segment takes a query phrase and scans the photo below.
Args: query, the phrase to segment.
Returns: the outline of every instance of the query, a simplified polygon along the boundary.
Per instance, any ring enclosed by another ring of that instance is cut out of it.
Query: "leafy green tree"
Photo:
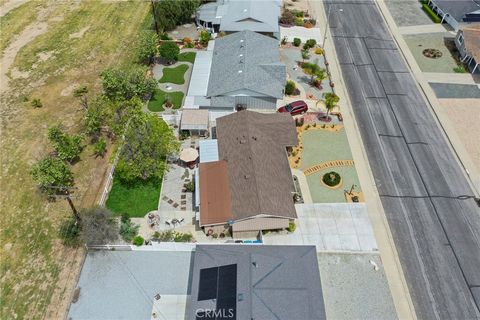
[[[151,95],[157,86],[155,79],[146,76],[147,72],[147,66],[132,65],[130,66],[125,66],[120,68],[112,69],[111,68],[104,70],[101,74],[102,83],[104,92],[107,97],[112,100],[128,100],[137,97],[144,99]]]
[[[58,187],[62,186],[69,187],[74,185],[73,175],[70,169],[66,163],[55,157],[47,156],[40,160],[32,167],[31,172],[32,177],[39,186],[42,191],[48,194],[53,194],[58,193],[63,191],[58,188],[50,188],[53,187]]]
[[[120,156],[116,168],[116,173],[119,179],[125,183],[134,183],[140,180],[147,180],[155,177],[160,178],[165,168],[164,158],[168,155],[178,151],[179,145],[170,127],[161,119],[155,115],[143,113],[139,113],[132,117],[125,133],[125,142],[120,152]]]
[[[78,245],[80,241],[80,225],[76,220],[76,219],[72,217],[65,220],[61,223],[59,231],[59,235],[62,241],[62,244],[74,247]]]
[[[325,106],[327,110],[327,112],[326,116],[328,117],[329,113],[330,112],[336,107],[340,99],[335,93],[325,93],[323,94]]]
[[[311,80],[309,81],[313,84],[316,81],[321,81],[325,79],[326,77],[326,70],[322,68],[318,65],[318,59],[316,59],[314,63],[303,63],[302,67],[305,73],[311,75]]]
[[[156,31],[162,32],[175,29],[174,28],[178,25],[185,23],[190,22],[193,15],[201,2],[198,0],[184,0],[180,1],[176,0],[165,0],[157,1],[157,0],[153,2],[153,13],[156,24],[158,29],[160,29]]]
[[[119,230],[119,226],[117,222],[113,217],[112,212],[105,208],[97,206],[89,209],[83,210],[80,212],[81,218],[81,240],[88,245],[104,245],[116,241],[118,238]]]
[[[139,39],[137,56],[140,63],[145,63],[150,64],[157,53],[157,47],[159,39],[158,35],[152,31],[149,30],[142,32]]]
[[[177,60],[180,52],[179,46],[174,42],[172,41],[164,41],[160,46],[159,52],[161,57],[165,59],[167,63],[171,63]]]
[[[133,118],[136,114],[142,113],[141,108],[142,110],[143,103],[141,99],[134,97],[133,99],[127,100],[112,101],[107,107],[106,122],[110,135],[119,135],[123,134],[126,125],[129,119]]]
[[[203,46],[207,46],[209,41],[211,40],[211,35],[208,31],[204,30],[202,30],[199,35],[199,38],[200,42]]]
[[[91,137],[93,141],[97,141],[101,134],[102,127],[104,124],[108,106],[109,102],[107,98],[102,95],[95,97],[87,107],[84,116],[84,132]]]
[[[82,143],[83,138],[79,135],[69,135],[65,133],[63,129],[59,126],[54,126],[49,128],[48,135],[48,139],[52,144],[57,154],[60,159],[65,161],[72,162],[76,160],[79,156],[83,148]]]

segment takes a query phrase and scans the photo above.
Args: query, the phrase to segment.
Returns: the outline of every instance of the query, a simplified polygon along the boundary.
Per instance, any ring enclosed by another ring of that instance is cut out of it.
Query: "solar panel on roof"
[[[214,267],[210,268],[202,269],[201,268],[200,273],[199,290],[198,295],[198,301],[216,299],[217,295],[218,277],[218,267]]]
[[[204,312],[196,316],[197,319],[202,319],[229,320],[236,319],[237,282],[237,264],[232,264],[218,267],[206,268],[200,270],[199,288],[197,301],[216,299],[216,310],[212,313]]]

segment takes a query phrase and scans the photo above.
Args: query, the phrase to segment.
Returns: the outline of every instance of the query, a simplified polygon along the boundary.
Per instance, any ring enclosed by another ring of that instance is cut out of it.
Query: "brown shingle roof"
[[[293,182],[286,152],[286,146],[293,146],[297,144],[297,135],[294,120],[289,114],[263,114],[246,110],[226,116],[217,119],[217,133],[220,159],[227,161],[233,214],[235,220],[243,219],[261,214],[292,218],[296,218],[296,214],[292,196],[293,188]]]
[[[231,198],[229,186],[229,179],[227,169],[227,163],[224,161],[217,161],[213,162],[203,163],[199,164],[200,202],[201,209],[200,220],[200,226],[225,223],[233,217],[232,213]]]
[[[480,64],[480,23],[478,24],[468,25],[468,26],[462,29],[465,43],[465,46],[468,54],[474,57],[475,61]]]

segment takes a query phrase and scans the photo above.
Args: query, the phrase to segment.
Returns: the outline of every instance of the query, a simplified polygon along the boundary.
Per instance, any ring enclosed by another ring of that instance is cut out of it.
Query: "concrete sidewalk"
[[[398,31],[402,34],[408,34],[412,35],[415,34],[436,33],[442,33],[449,32],[442,24],[429,24],[427,25],[422,25],[406,26],[398,27]],[[455,35],[455,33],[451,31],[452,35]]]

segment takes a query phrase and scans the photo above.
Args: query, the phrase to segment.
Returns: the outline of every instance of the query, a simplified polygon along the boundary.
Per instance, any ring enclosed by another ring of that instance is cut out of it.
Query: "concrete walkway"
[[[423,75],[426,81],[431,82],[441,83],[460,84],[465,84],[469,85],[476,84],[474,79],[472,75],[469,73],[434,73],[424,72]]]
[[[415,34],[436,33],[444,33],[449,31],[441,24],[430,24],[426,25],[422,25],[406,26],[398,27],[398,31],[402,34],[406,35],[407,34],[411,35]]]

